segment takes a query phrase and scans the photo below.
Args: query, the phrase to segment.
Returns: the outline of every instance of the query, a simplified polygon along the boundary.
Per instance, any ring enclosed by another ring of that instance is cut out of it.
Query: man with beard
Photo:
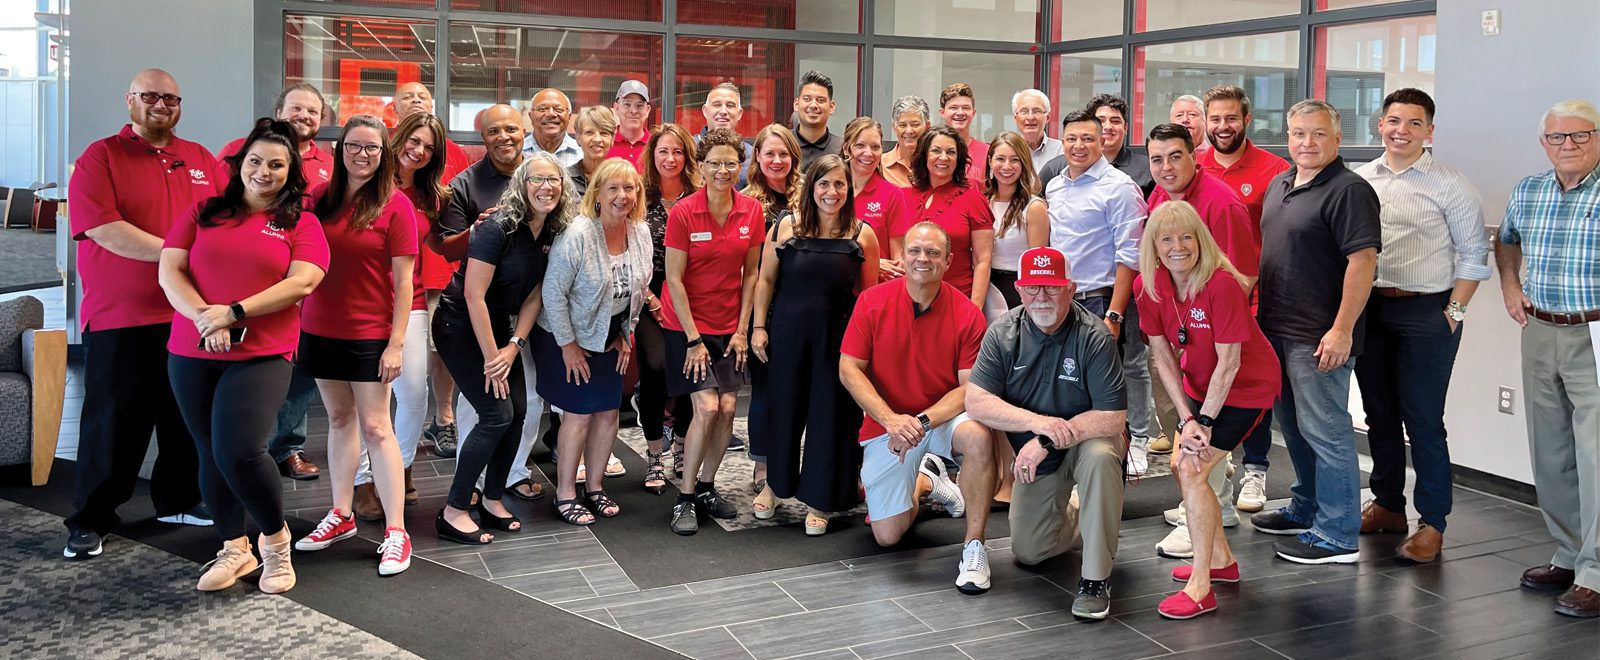
[[[987,330],[966,391],[966,407],[973,419],[1005,433],[1016,453],[1010,520],[1013,556],[1020,564],[1033,565],[1072,549],[1081,528],[1082,562],[1078,593],[1071,608],[1075,617],[1101,620],[1109,614],[1111,595],[1108,583],[1117,546],[1123,504],[1122,439],[1127,403],[1116,342],[1096,315],[1073,301],[1076,286],[1068,277],[1067,258],[1055,248],[1037,247],[1023,253],[1017,287],[1024,303],[996,320]],[[1070,500],[1076,486],[1079,501]]]
[[[1018,92],[1013,96],[1012,105],[1013,117],[1023,138],[1031,150],[1033,167],[1035,171],[1064,152],[1061,140],[1049,137],[1047,133],[1051,108],[1048,96],[1039,90],[1030,88]]]
[[[1085,109],[1101,121],[1101,143],[1103,154],[1111,165],[1129,176],[1140,189],[1142,196],[1148,198],[1155,187],[1148,161],[1145,156],[1126,144],[1128,113],[1128,104],[1119,97],[1107,93],[1092,97]]]
[[[532,132],[525,137],[522,146],[524,153],[530,154],[542,151],[554,154],[563,167],[569,167],[582,159],[583,152],[581,147],[568,131],[568,122],[571,111],[571,102],[564,93],[554,88],[546,88],[535,94],[530,102],[528,113]]]
[[[85,559],[101,555],[103,537],[120,523],[115,510],[130,499],[154,430],[159,449],[150,483],[151,497],[160,521],[210,526],[211,517],[200,504],[197,453],[171,393],[166,364],[173,311],[158,283],[157,263],[165,235],[174,219],[198,202],[216,194],[212,154],[199,144],[178,138],[173,132],[182,114],[178,83],[165,70],[147,69],[136,74],[125,97],[131,121],[118,134],[92,143],[77,160],[70,184],[69,217],[84,289],[81,313],[85,379],[72,515],[64,519],[70,533],[64,553],[68,559]]]
[[[394,102],[397,120],[403,120],[407,117],[418,112],[427,113],[434,113],[433,98],[428,88],[419,82],[407,82],[397,88]],[[446,158],[442,183],[446,184],[460,172],[470,165],[470,159],[465,150],[447,137],[444,146]]]

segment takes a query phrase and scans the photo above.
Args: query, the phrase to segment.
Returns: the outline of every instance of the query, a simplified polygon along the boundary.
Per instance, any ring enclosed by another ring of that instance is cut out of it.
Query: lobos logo
[[[1245,183],[1240,186],[1241,195],[1248,196],[1253,192],[1253,186],[1249,183]]]
[[[745,238],[749,236],[750,232],[750,228],[747,224],[739,227],[739,235],[741,238]]]
[[[1069,382],[1079,382],[1080,378],[1076,373],[1076,362],[1073,357],[1068,356],[1063,359],[1062,368],[1062,374],[1058,376],[1058,379],[1065,380]]]

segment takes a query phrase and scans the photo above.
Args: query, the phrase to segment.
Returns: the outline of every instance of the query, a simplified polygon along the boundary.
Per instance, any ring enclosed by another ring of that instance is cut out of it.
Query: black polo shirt
[[[1147,153],[1129,146],[1124,146],[1119,152],[1117,158],[1110,161],[1111,165],[1129,176],[1140,187],[1143,199],[1148,199],[1156,184],[1150,171]]]
[[[1374,189],[1363,177],[1348,169],[1338,157],[1309,182],[1295,188],[1296,168],[1292,168],[1271,180],[1263,201],[1258,320],[1263,331],[1270,337],[1317,343],[1334,324],[1341,302],[1348,255],[1369,248],[1381,249],[1380,201]],[[1364,314],[1353,329],[1352,355],[1359,355],[1363,346]]]
[[[969,381],[1010,404],[1032,412],[1068,420],[1090,410],[1116,411],[1127,409],[1123,371],[1114,340],[1101,320],[1074,301],[1064,321],[1054,334],[1046,335],[1027,317],[1025,307],[1014,308],[992,323],[984,336],[976,363],[970,373]],[[1054,472],[1063,460],[1066,451],[1054,449],[1046,441],[1047,455],[1038,467],[1037,474],[1042,476]],[[1031,432],[1007,432],[1012,447],[1019,450],[1036,436]]]
[[[451,198],[439,218],[435,230],[441,237],[448,237],[469,230],[475,223],[483,210],[495,206],[510,181],[510,176],[499,172],[489,157],[486,156],[460,173],[449,183]]]
[[[816,159],[828,154],[840,154],[843,139],[827,130],[818,142],[808,142],[796,125],[793,131],[801,149],[802,158],[799,166],[802,170]]]

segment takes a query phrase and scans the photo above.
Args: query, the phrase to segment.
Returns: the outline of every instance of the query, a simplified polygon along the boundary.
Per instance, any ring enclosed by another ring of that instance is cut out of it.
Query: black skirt
[[[359,340],[330,338],[302,332],[300,338],[297,361],[306,374],[316,379],[355,382],[381,382],[380,367],[381,357],[388,344],[388,340]]]

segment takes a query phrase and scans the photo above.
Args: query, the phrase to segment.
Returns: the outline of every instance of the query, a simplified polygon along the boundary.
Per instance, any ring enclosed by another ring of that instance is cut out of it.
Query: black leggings
[[[662,439],[666,401],[665,346],[661,327],[650,313],[644,312],[640,316],[635,332],[635,346],[639,375],[636,387],[639,403],[640,425],[647,440],[653,441]]]
[[[262,533],[273,534],[284,528],[282,488],[275,464],[265,449],[276,427],[278,409],[286,398],[293,365],[280,355],[237,361],[201,359],[173,355],[168,358],[168,371],[176,401],[198,451],[200,491],[213,516],[217,533],[224,541],[246,536],[246,512]]]
[[[435,315],[432,328],[435,347],[462,394],[472,406],[479,419],[469,436],[461,441],[452,483],[447,500],[448,506],[468,511],[479,474],[484,474],[485,482],[483,497],[490,500],[501,500],[514,459],[527,413],[526,383],[519,350],[508,375],[509,395],[504,399],[496,398],[493,393],[485,391],[484,360],[470,322],[442,311]],[[494,332],[496,344],[503,345],[510,337],[509,319],[505,319],[504,327],[497,327]]]

